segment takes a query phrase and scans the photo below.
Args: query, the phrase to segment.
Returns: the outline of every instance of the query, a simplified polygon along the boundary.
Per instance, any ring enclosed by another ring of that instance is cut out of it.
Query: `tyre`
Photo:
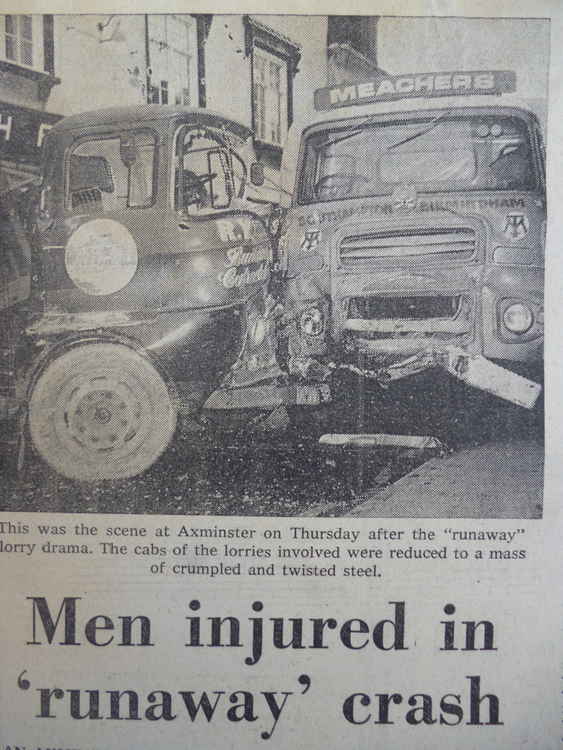
[[[176,426],[176,409],[164,380],[150,362],[133,350],[118,344],[105,343],[84,345],[66,352],[50,363],[37,380],[30,399],[29,410],[30,435],[35,449],[52,468],[68,478],[87,481],[127,478],[140,474],[154,463],[171,442]]]

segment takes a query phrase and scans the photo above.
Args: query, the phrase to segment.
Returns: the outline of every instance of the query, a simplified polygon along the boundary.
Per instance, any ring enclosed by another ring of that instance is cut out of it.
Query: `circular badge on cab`
[[[97,296],[109,295],[123,289],[131,280],[136,272],[138,264],[138,255],[136,243],[129,230],[117,221],[110,219],[94,219],[80,226],[69,238],[65,251],[65,264],[66,270],[73,283],[86,294]]]

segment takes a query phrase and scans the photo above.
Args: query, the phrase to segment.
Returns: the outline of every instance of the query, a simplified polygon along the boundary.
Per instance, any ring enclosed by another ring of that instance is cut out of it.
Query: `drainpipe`
[[[148,14],[144,14],[145,24],[145,60],[146,82],[146,102],[150,104],[151,86],[151,79],[150,56],[149,27],[149,18]]]
[[[213,18],[213,14],[192,14],[196,21],[197,37],[197,66],[198,88],[198,106],[204,109],[207,105],[206,78],[206,60],[205,47]]]

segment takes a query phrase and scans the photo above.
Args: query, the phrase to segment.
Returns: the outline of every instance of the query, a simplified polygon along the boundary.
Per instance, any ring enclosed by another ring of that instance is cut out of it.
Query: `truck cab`
[[[251,171],[259,183],[260,165],[256,164],[248,128],[216,113],[167,106],[147,105],[109,109],[76,115],[60,121],[45,138],[40,182],[26,197],[25,223],[16,216],[17,197],[3,195],[2,218],[11,228],[2,249],[13,261],[2,302],[6,349],[13,361],[12,400],[19,408],[21,431],[28,433],[35,450],[55,471],[77,480],[117,479],[137,475],[152,465],[172,440],[179,414],[197,415],[218,387],[247,387],[279,374],[267,316],[272,247],[264,204],[252,200]]]
[[[296,373],[304,371],[304,362],[312,360],[335,369],[349,368],[383,384],[439,366],[472,385],[530,408],[539,396],[543,357],[543,286],[546,215],[544,145],[540,120],[530,107],[514,103],[515,77],[510,71],[477,71],[384,77],[376,81],[332,87],[317,92],[316,103],[322,114],[298,136],[286,152],[287,164],[296,159],[293,196],[286,216],[280,246],[281,263],[286,276],[286,306],[294,321],[289,334],[289,368]]]

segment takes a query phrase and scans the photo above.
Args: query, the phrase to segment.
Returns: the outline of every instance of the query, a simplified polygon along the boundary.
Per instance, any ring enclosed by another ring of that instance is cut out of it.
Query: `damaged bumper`
[[[377,372],[376,378],[384,383],[438,366],[444,369],[457,379],[469,385],[529,409],[533,408],[542,390],[541,385],[509,370],[476,353],[471,353],[457,345],[447,345],[440,348],[430,348]],[[420,352],[421,336],[462,336],[471,332],[471,324],[465,319],[439,320],[382,320],[348,319],[344,325],[344,330],[357,334],[390,335],[394,338],[359,338],[355,339],[356,351],[368,355],[407,353]]]
[[[231,387],[221,388],[213,392],[204,404],[204,408],[219,410],[254,409],[269,409],[281,406],[316,406],[332,401],[331,385],[327,382],[332,374],[339,370],[346,370],[355,375],[377,381],[381,386],[386,387],[394,381],[439,367],[467,385],[479,389],[527,409],[534,407],[542,391],[542,386],[487,359],[481,355],[471,354],[458,347],[449,346],[440,350],[429,349],[394,364],[378,369],[370,369],[347,363],[321,363],[312,358],[302,360],[294,359],[290,362],[291,374],[299,378],[300,382],[285,383],[271,382],[236,388]]]
[[[447,346],[441,349],[427,349],[416,355],[377,370],[364,368],[355,365],[344,363],[333,367],[350,371],[357,375],[376,380],[381,386],[387,386],[392,382],[437,367],[444,369],[452,376],[468,385],[528,409],[533,409],[542,391],[541,385],[493,362],[480,354],[472,354],[459,347]]]
[[[480,389],[528,409],[533,408],[542,391],[541,385],[494,363],[481,355],[470,355],[456,347],[449,347],[441,355],[439,364],[455,377],[468,385]]]

